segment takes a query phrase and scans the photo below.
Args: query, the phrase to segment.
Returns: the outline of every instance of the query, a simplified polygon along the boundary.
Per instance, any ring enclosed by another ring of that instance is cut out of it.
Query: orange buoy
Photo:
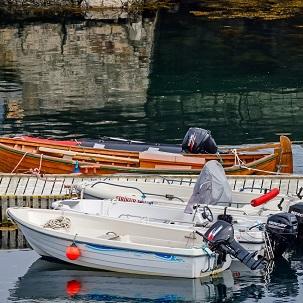
[[[66,292],[69,296],[73,296],[79,293],[81,289],[81,282],[77,280],[71,280],[67,282],[66,287]]]
[[[254,207],[256,207],[265,203],[277,196],[279,193],[279,189],[277,188],[273,188],[272,190],[265,194],[259,197],[252,200],[251,201],[251,205]]]
[[[75,245],[77,244],[73,243],[69,246],[67,246],[66,251],[66,257],[71,260],[75,260],[79,258],[81,254],[80,251],[80,249]]]

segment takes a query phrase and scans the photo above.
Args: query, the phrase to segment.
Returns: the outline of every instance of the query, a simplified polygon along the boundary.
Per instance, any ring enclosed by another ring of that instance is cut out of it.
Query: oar
[[[90,158],[86,160],[89,160],[96,159],[96,161],[100,160],[101,161],[102,159],[114,162],[120,162],[135,163],[139,163],[139,159],[136,159],[124,157],[112,156],[99,154],[84,152],[68,151],[54,148],[40,147],[37,149],[41,152],[44,152],[48,153],[68,156],[72,158],[79,158],[77,159],[86,158]]]

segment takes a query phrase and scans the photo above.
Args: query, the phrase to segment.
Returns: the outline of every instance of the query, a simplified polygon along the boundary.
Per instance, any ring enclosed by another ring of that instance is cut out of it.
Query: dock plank
[[[29,177],[26,188],[23,194],[27,196],[33,195],[38,179],[36,176],[31,176],[33,177]]]
[[[61,177],[59,180],[59,178],[55,180],[53,184],[52,196],[53,195],[60,195],[62,192],[63,184],[64,186],[63,180]]]
[[[1,249],[7,249],[9,248],[8,243],[9,231],[5,230],[2,230],[1,233],[1,242],[0,240]]]
[[[50,195],[51,195],[54,187],[54,182],[49,180],[45,180],[45,182],[41,195],[45,196]]]
[[[170,176],[140,175],[129,175],[93,176],[73,176],[69,175],[49,176],[42,178],[37,178],[37,176],[21,175],[0,175],[0,195],[48,196],[68,194],[71,185],[86,181],[97,180],[117,181],[130,180],[141,180],[146,182],[161,183],[171,183],[173,179],[176,184],[188,185],[191,186],[195,183],[197,176]],[[261,187],[269,189],[276,187],[280,188],[282,194],[295,194],[303,184],[303,176],[228,176],[229,183],[234,190],[238,190],[243,187],[256,189]]]
[[[8,188],[11,180],[11,177],[7,177],[5,176],[1,179],[0,190],[0,195],[2,195],[6,194]]]
[[[1,210],[1,222],[3,222],[7,220],[7,218],[6,211],[9,206],[9,197],[7,196],[0,196]]]
[[[44,186],[45,188],[46,181],[43,179],[38,178],[33,192],[33,196],[41,196],[43,192]]]
[[[15,195],[23,195],[27,187],[29,179],[28,177],[20,177],[18,185],[15,192]]]
[[[20,177],[12,177],[10,181],[7,188],[6,194],[9,195],[14,195],[17,189],[20,179]]]
[[[12,195],[8,197],[8,207],[13,207],[18,206],[17,200],[17,196],[13,195]]]
[[[8,243],[7,241],[8,248],[17,248],[17,230],[12,230],[14,231],[9,231],[8,234]]]

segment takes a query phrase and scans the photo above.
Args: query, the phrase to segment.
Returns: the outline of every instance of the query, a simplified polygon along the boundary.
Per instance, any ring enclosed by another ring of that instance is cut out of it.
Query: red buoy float
[[[261,196],[250,201],[251,206],[256,207],[261,205],[267,202],[275,197],[279,194],[279,189],[277,188],[273,188],[272,190]]]
[[[67,282],[66,287],[66,293],[70,296],[74,296],[78,294],[80,292],[81,288],[81,282],[77,280],[71,280]]]
[[[80,249],[75,245],[77,244],[73,243],[71,245],[66,247],[66,257],[71,260],[75,260],[79,258],[81,254],[80,251]]]

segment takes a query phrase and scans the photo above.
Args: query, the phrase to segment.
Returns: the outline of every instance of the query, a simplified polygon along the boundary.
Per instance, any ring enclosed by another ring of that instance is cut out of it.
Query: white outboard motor
[[[250,253],[239,244],[234,238],[234,231],[233,226],[229,223],[222,220],[218,220],[208,229],[204,235],[200,232],[196,231],[199,235],[203,237],[211,250],[220,254],[222,251],[238,259],[252,270],[257,270],[264,269],[267,263],[264,258],[260,256],[255,260],[256,253]]]
[[[212,154],[216,154],[218,149],[215,140],[212,138],[211,133],[209,130],[207,130],[199,128],[189,128],[183,140],[182,145],[182,151],[187,153],[200,154],[205,153]]]

